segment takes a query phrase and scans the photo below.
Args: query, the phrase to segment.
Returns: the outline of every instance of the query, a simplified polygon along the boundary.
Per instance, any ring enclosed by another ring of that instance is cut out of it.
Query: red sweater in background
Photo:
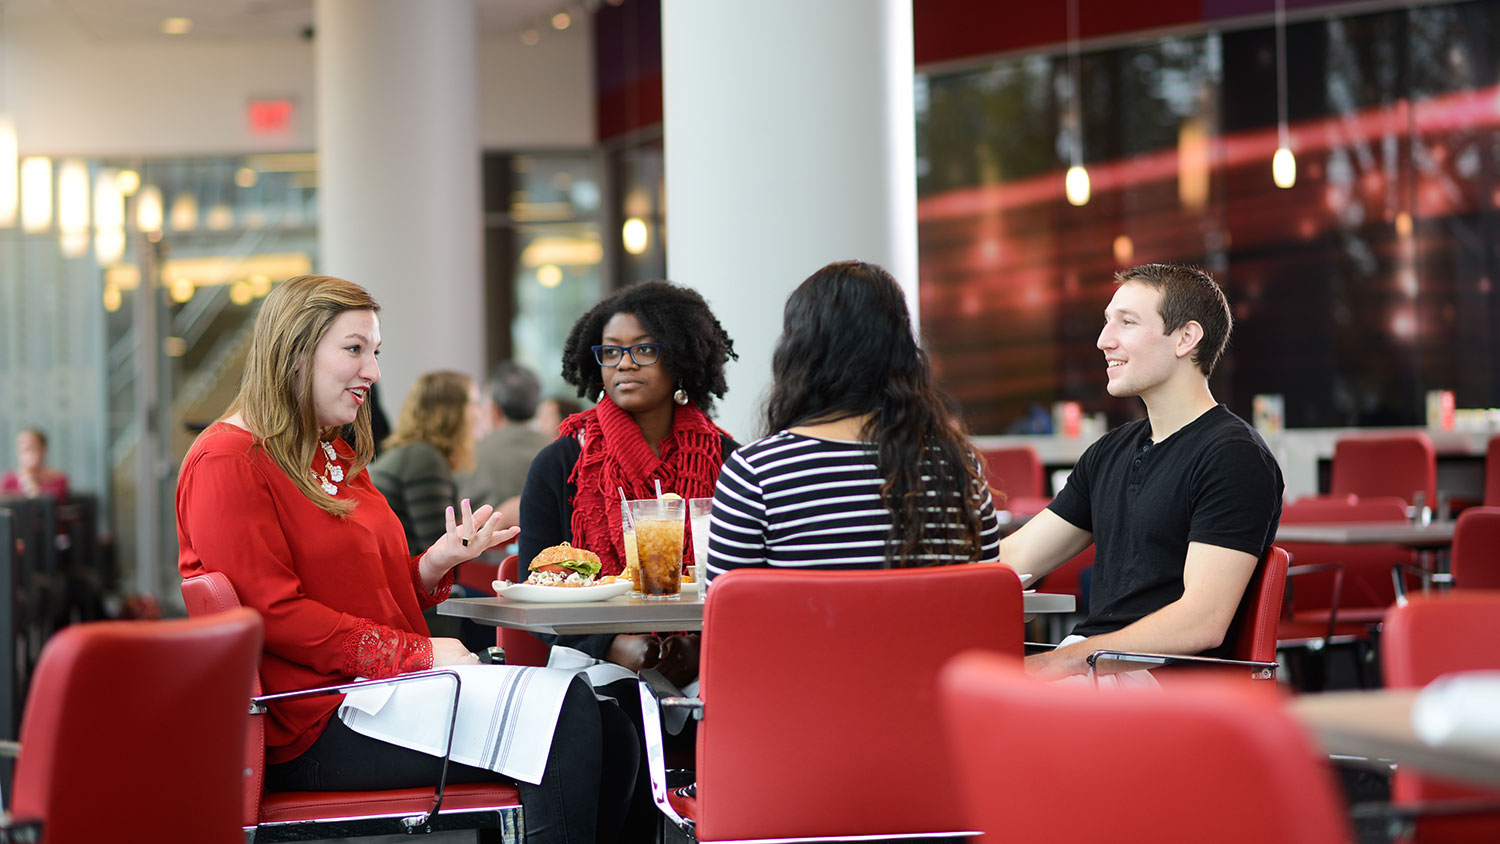
[[[182,465],[176,497],[180,572],[185,578],[209,570],[227,575],[243,604],[259,611],[265,623],[265,651],[260,671],[265,694],[337,684],[358,677],[381,678],[432,667],[432,647],[422,610],[447,598],[452,581],[451,571],[431,594],[421,587],[416,558],[409,555],[402,524],[364,472],[339,484],[338,498],[358,502],[347,519],[329,515],[302,493],[246,430],[221,422],[209,427],[192,446]],[[271,707],[267,731],[268,761],[275,765],[298,757],[317,739],[343,698],[331,696],[295,700]],[[341,439],[333,442],[345,471],[354,453]],[[319,450],[312,465],[322,471],[326,459]]]

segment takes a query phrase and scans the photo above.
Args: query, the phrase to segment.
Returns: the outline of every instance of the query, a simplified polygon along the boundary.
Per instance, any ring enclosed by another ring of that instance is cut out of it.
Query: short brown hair
[[[1205,377],[1210,376],[1227,346],[1233,323],[1231,312],[1223,290],[1208,273],[1198,268],[1184,265],[1154,263],[1142,265],[1116,273],[1116,285],[1134,282],[1147,285],[1162,293],[1158,310],[1164,324],[1164,333],[1174,332],[1191,321],[1197,321],[1203,329],[1203,336],[1194,351],[1193,360]]]

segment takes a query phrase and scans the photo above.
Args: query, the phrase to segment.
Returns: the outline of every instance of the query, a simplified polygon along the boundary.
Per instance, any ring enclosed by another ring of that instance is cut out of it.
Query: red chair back
[[[1455,588],[1466,590],[1473,589],[1500,590],[1500,507],[1485,506],[1466,509],[1458,516],[1450,557],[1450,568]]]
[[[1500,669],[1500,591],[1458,589],[1445,594],[1414,596],[1406,603],[1392,606],[1386,616],[1381,644],[1382,670],[1387,687],[1412,688],[1424,686],[1443,674],[1461,671]],[[1420,775],[1407,767],[1398,767],[1392,782],[1392,801],[1397,804],[1416,804],[1454,800],[1500,801],[1500,790],[1475,789]],[[1425,844],[1442,844],[1500,840],[1500,819],[1491,814],[1462,817],[1418,817],[1414,839]]]
[[[1409,504],[1413,502],[1414,492],[1422,492],[1428,506],[1436,505],[1436,461],[1434,447],[1429,437],[1420,431],[1386,436],[1342,438],[1335,443],[1330,491],[1333,496],[1396,497]]]
[[[1231,642],[1229,656],[1234,659],[1267,662],[1275,661],[1276,643],[1290,557],[1284,549],[1274,545],[1261,560],[1246,587],[1246,591],[1226,634],[1226,641]]]
[[[1396,564],[1411,564],[1414,560],[1413,550],[1394,545],[1340,545],[1278,541],[1277,545],[1286,549],[1298,565],[1337,563],[1343,568],[1342,590],[1339,602],[1339,617],[1374,624],[1395,599],[1392,570]],[[1284,506],[1281,524],[1385,522],[1406,521],[1406,502],[1398,497],[1361,498],[1354,496],[1330,496],[1296,501]],[[1332,599],[1332,578],[1315,574],[1297,578],[1294,583],[1289,616],[1294,623],[1305,621],[1314,626],[1326,620]]]
[[[551,648],[529,632],[501,627],[497,627],[497,644],[505,651],[506,663],[512,665],[535,666],[546,666]],[[514,582],[520,582],[518,556],[512,553],[502,561],[499,567],[498,579]]]
[[[1035,450],[1029,446],[982,450],[981,454],[985,462],[988,484],[1010,498],[1040,498],[1046,495],[1043,465]]]
[[[1486,471],[1483,503],[1487,506],[1500,506],[1500,434],[1489,439],[1486,454]]]
[[[1169,844],[1210,841],[1220,844],[1321,844],[1352,839],[1334,783],[1316,748],[1275,698],[1224,678],[1187,677],[1160,693],[1099,693],[1087,687],[1040,683],[1025,676],[1012,662],[986,654],[966,654],[952,661],[941,673],[941,714],[969,821],[990,841],[1098,842]]]
[[[212,618],[149,622],[99,622],[72,626],[57,633],[45,646],[28,697],[20,734],[22,749],[15,773],[13,815],[16,821],[40,820],[46,842],[104,841],[149,844],[165,839],[228,844],[243,842],[240,814],[247,701],[262,649],[262,627],[258,614],[244,609]]]
[[[714,580],[706,599],[701,667],[701,696],[707,709],[697,733],[697,834],[700,841],[955,832],[965,830],[938,723],[936,677],[940,666],[961,648],[989,648],[1019,667],[1023,629],[1019,580],[1011,569],[993,563],[912,569],[834,572],[767,569],[735,570]]]

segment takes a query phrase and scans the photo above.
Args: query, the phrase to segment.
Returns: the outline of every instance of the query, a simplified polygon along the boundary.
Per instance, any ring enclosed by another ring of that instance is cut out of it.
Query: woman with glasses
[[[803,568],[898,568],[997,560],[1001,532],[976,453],[936,387],[926,354],[917,345],[903,291],[887,271],[869,263],[850,261],[827,265],[794,290],[784,309],[784,328],[773,356],[773,388],[766,407],[765,438],[746,445],[726,461],[715,494],[707,569],[709,579],[733,568],[764,566]]]
[[[738,445],[708,418],[715,399],[727,391],[723,366],[735,355],[731,340],[698,292],[662,280],[633,284],[598,304],[575,323],[565,343],[562,374],[582,398],[598,401],[597,406],[563,420],[557,439],[533,460],[522,495],[519,556],[522,572],[538,551],[565,541],[599,554],[603,574],[620,574],[625,566],[620,491],[630,500],[655,498],[657,480],[663,490],[688,498],[712,496],[722,461]],[[670,653],[691,644],[682,636],[660,642],[650,635],[604,635],[566,638],[564,644],[635,671],[655,666],[684,683],[696,673],[696,655]],[[685,663],[691,662],[692,672],[683,677]]]

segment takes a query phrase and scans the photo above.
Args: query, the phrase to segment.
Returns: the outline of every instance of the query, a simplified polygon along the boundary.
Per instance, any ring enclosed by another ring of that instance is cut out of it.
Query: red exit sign
[[[260,135],[282,134],[289,130],[294,112],[294,102],[287,98],[251,99],[248,106],[248,124],[252,133]]]

